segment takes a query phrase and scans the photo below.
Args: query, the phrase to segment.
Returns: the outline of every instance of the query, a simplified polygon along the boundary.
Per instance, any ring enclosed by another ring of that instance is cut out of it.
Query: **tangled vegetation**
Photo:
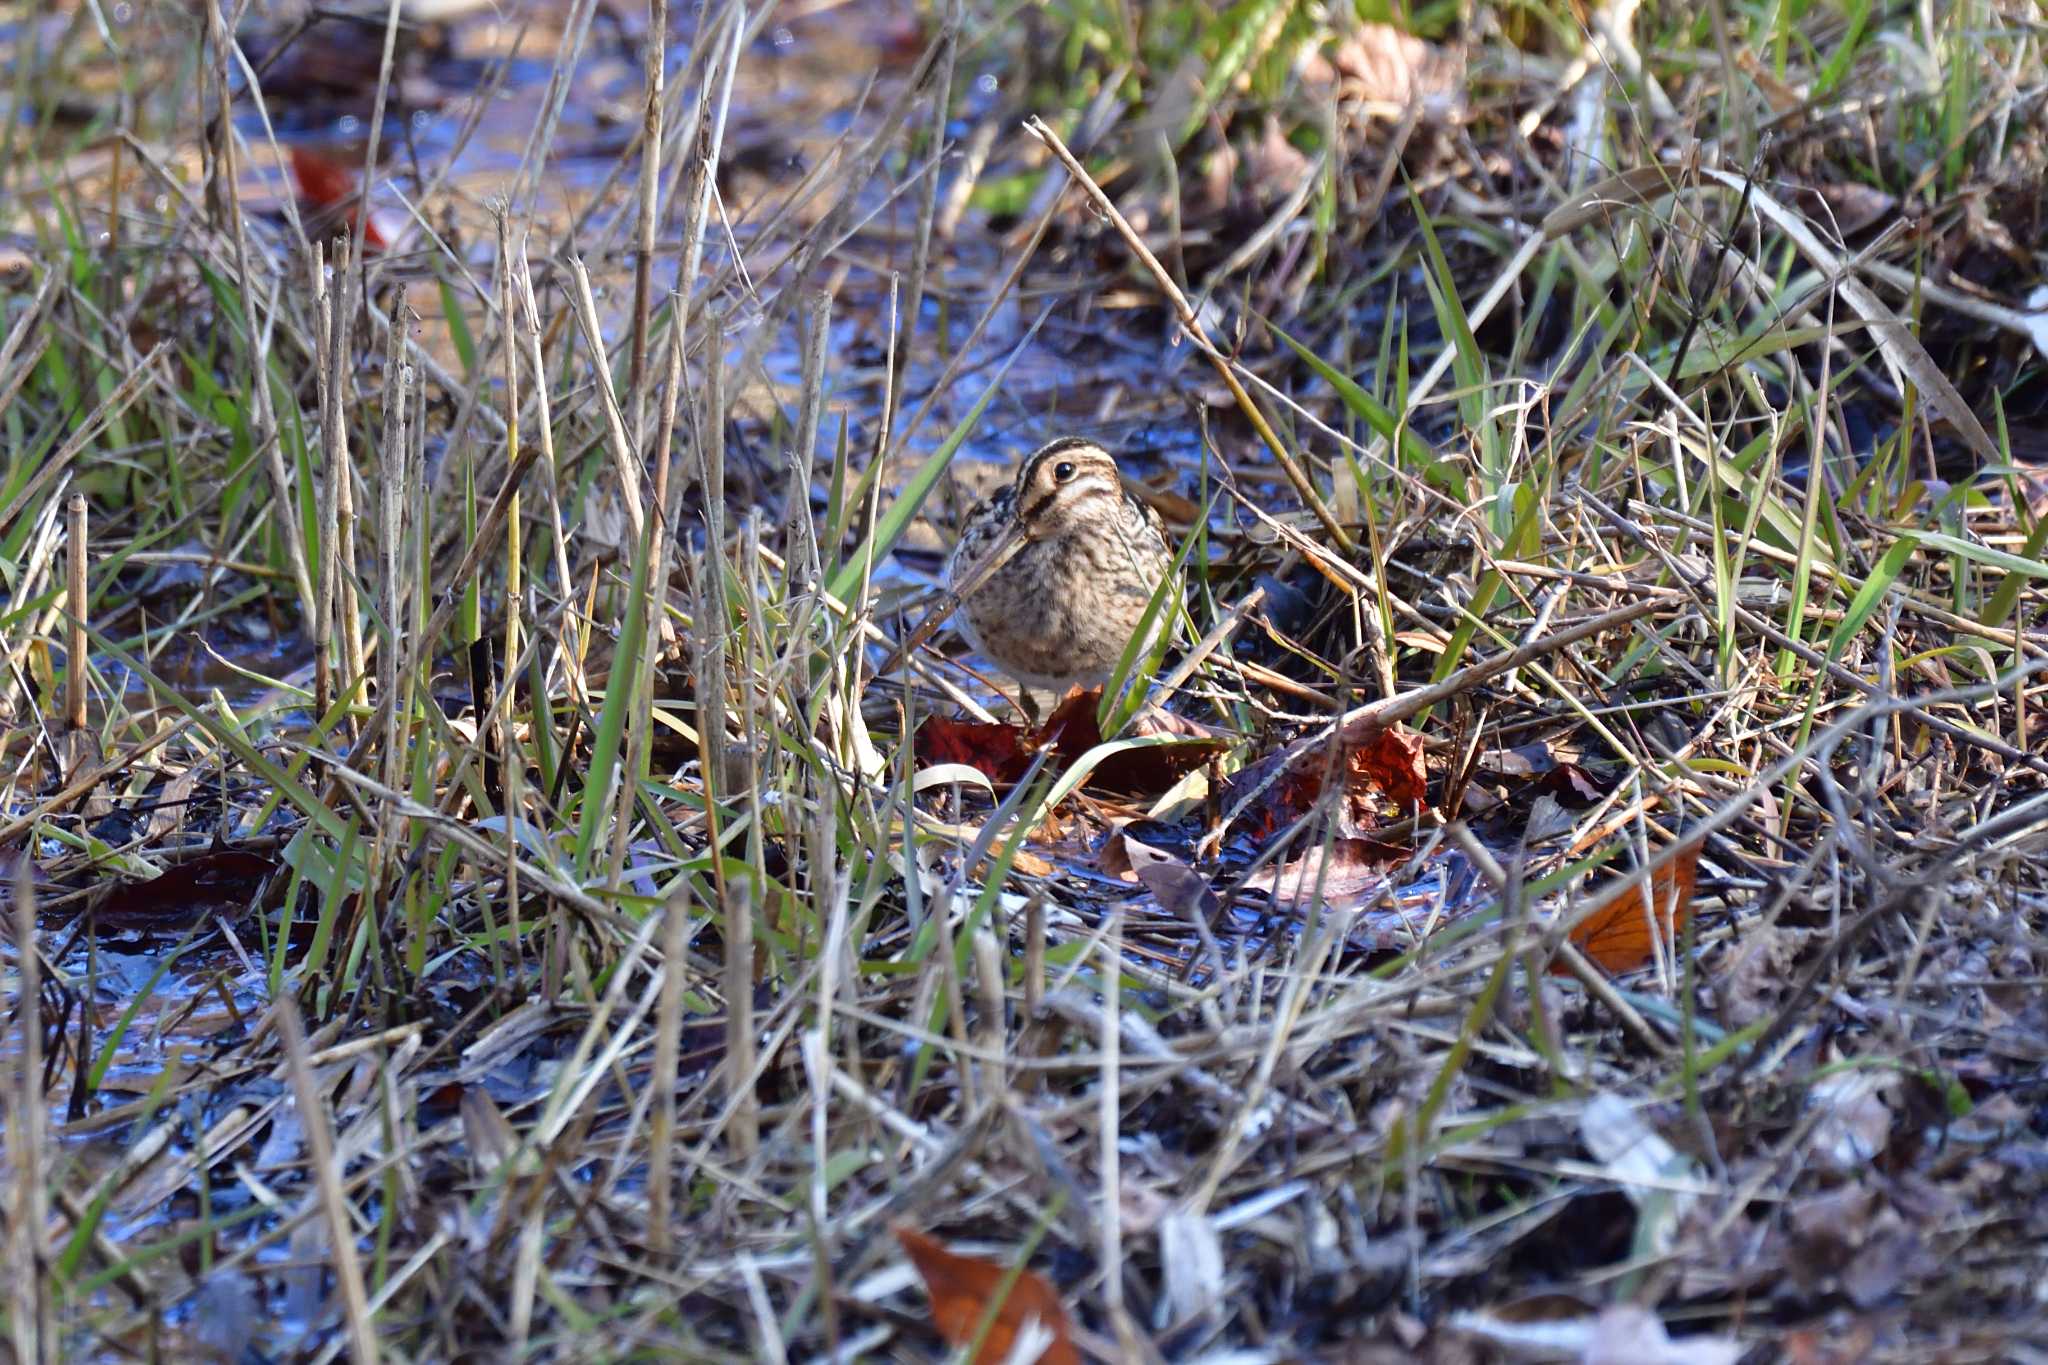
[[[2048,1350],[2037,1264],[2048,1225],[2043,1077],[2044,611],[2043,67],[2039,15],[2014,0],[1316,6],[1289,0],[619,7],[575,0],[228,9],[68,2],[0,7],[8,87],[0,127],[0,813],[7,855],[3,1324],[15,1359],[878,1359],[1823,1361],[2020,1359]],[[963,509],[1043,438],[1096,436],[1174,533],[1174,642],[1032,728],[945,631],[908,649]]]

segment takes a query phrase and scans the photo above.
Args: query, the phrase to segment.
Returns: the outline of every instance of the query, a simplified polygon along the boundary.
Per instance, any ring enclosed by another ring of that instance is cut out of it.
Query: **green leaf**
[[[1902,538],[1891,546],[1852,600],[1844,618],[1833,635],[1827,653],[1830,662],[1838,659],[1849,641],[1858,633],[1895,582],[1907,563],[1920,548],[1913,538]]]
[[[444,277],[438,283],[444,319],[449,331],[451,341],[462,364],[465,377],[473,379],[477,369],[477,349],[473,335],[451,282]]]
[[[1420,470],[1429,482],[1448,491],[1455,491],[1462,484],[1454,468],[1438,458],[1434,449],[1390,410],[1354,381],[1334,368],[1269,320],[1260,320],[1278,336],[1334,391],[1349,410],[1368,425],[1376,434],[1392,443],[1397,443],[1400,462]]]

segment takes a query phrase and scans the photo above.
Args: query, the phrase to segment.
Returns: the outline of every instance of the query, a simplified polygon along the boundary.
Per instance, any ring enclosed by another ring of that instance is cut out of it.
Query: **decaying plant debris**
[[[2041,61],[2033,12],[1998,0],[1914,9],[1476,7],[1390,25],[1306,7],[624,6],[536,2],[298,12],[67,5],[0,10],[11,79],[0,134],[0,697],[8,883],[4,1328],[15,1358],[1001,1359],[1468,1360],[2024,1360],[2048,1351],[2044,1314],[2043,663]],[[946,635],[875,672],[927,610],[958,513],[1040,438],[1074,429],[1102,439],[1187,550],[1178,648],[1029,732]]]

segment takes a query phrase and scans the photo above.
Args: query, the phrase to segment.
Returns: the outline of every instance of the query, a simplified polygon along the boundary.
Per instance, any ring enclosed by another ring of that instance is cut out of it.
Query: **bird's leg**
[[[1031,686],[1019,684],[1018,709],[1024,719],[1027,730],[1034,734],[1040,729],[1041,721],[1036,698]]]

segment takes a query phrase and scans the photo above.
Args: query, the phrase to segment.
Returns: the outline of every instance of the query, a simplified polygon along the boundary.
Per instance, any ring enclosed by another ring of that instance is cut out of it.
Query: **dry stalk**
[[[88,607],[88,509],[84,494],[74,490],[67,504],[67,599],[68,615],[67,664],[64,699],[65,725],[73,734],[83,731],[87,723],[87,679],[88,667],[84,618]]]
[[[9,1268],[8,1314],[15,1361],[38,1364],[59,1359],[51,1293],[48,1182],[53,1172],[43,1089],[43,1002],[42,961],[36,922],[37,901],[31,867],[26,859],[16,859],[12,877],[13,923],[17,989],[11,1013],[20,1025],[20,1042],[5,1090],[9,1111],[4,1131],[12,1188],[7,1230]]]
[[[327,1228],[328,1245],[341,1294],[353,1361],[374,1365],[380,1358],[378,1336],[372,1323],[364,1278],[356,1250],[356,1229],[342,1184],[329,1113],[307,1054],[307,1040],[294,997],[283,993],[273,1008],[272,1017],[285,1062],[307,1148],[307,1158]]]
[[[688,883],[684,882],[664,906],[662,985],[656,1021],[653,1081],[656,1097],[650,1132],[648,1185],[650,1244],[658,1253],[670,1250],[674,1215],[672,1177],[677,1114],[676,1089],[686,976],[685,967],[692,900]]]

